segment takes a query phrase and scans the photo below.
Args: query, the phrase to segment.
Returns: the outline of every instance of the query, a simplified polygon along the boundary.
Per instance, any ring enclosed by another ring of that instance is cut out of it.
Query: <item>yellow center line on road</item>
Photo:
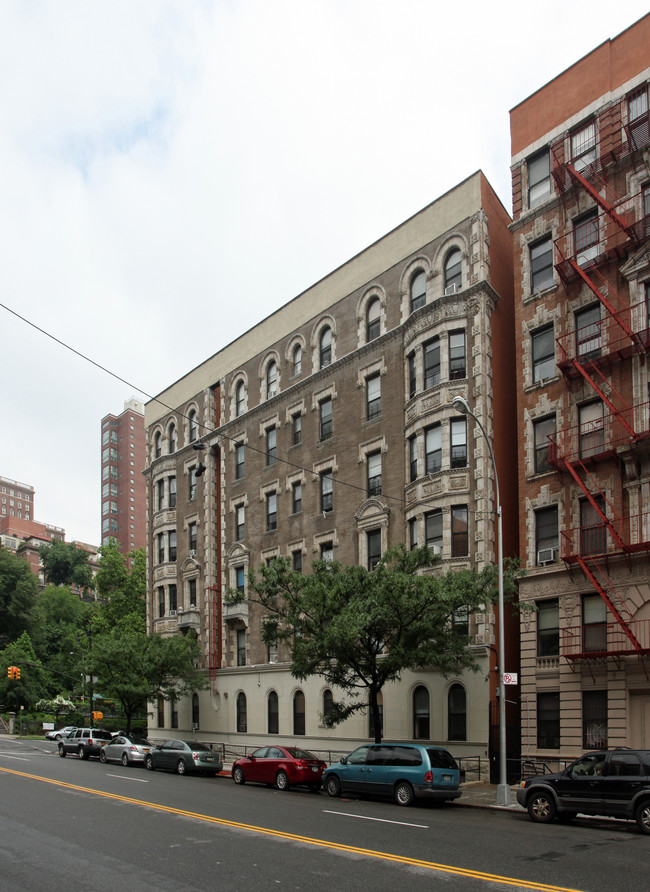
[[[388,853],[289,833],[283,831],[215,817],[121,795],[111,793],[11,769],[0,767],[0,772],[46,783],[78,792],[87,793],[113,800],[214,824],[225,827],[248,831],[280,839],[289,840],[342,852],[360,855],[400,864],[433,870],[456,876],[471,878],[488,882],[495,882],[523,889],[530,889],[539,892],[581,892],[581,890],[524,880],[433,862]]]

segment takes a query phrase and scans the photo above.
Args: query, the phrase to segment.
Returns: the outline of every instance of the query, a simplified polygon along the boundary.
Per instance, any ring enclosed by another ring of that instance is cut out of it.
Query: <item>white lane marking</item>
[[[360,819],[371,821],[379,822],[424,829],[429,829],[429,825],[423,825],[403,822],[358,815],[331,810],[323,810],[323,813]]]
[[[148,780],[143,779],[134,777],[129,777],[120,775],[116,775],[107,773],[106,777],[111,777],[119,779],[124,779],[142,783],[148,783]]]
[[[23,761],[30,761],[30,759],[13,755],[11,755],[4,753],[0,753],[0,757],[11,759],[13,759]]]

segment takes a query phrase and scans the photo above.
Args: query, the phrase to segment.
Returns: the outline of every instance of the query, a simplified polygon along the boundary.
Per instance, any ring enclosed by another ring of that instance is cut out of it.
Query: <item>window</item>
[[[278,645],[277,640],[270,642],[267,646],[267,662],[274,664],[278,662]]]
[[[604,447],[604,431],[603,404],[601,400],[597,400],[580,406],[578,410],[579,418],[580,458],[586,458],[601,453]]]
[[[603,599],[597,594],[583,595],[582,602],[583,642],[583,652],[588,653],[607,653],[607,608]]]
[[[380,336],[380,320],[381,306],[379,298],[373,298],[368,304],[366,312],[366,341],[369,342]]]
[[[243,479],[245,475],[245,447],[243,443],[236,443],[234,451],[235,453],[235,480]]]
[[[409,454],[409,479],[411,483],[417,479],[418,471],[418,452],[417,437],[414,435],[409,438],[408,444]]]
[[[410,297],[411,313],[425,305],[426,301],[426,275],[424,271],[420,271],[413,276],[410,285]]]
[[[302,485],[301,481],[294,481],[292,484],[292,514],[297,514],[301,513],[302,493]]]
[[[193,408],[190,412],[188,417],[189,423],[188,429],[189,433],[189,442],[194,442],[198,437],[198,426],[197,413]]]
[[[236,629],[236,658],[238,666],[246,666],[246,629]]]
[[[269,734],[279,734],[279,711],[278,696],[275,691],[271,691],[268,696],[267,703],[267,730]]]
[[[463,741],[467,739],[466,732],[466,692],[464,687],[459,684],[453,684],[450,689],[448,695],[448,740]]]
[[[158,563],[162,563],[165,562],[165,537],[163,533],[159,533],[157,538],[158,540]]]
[[[372,420],[378,417],[381,413],[381,379],[379,373],[367,379],[366,384],[367,408],[367,419]]]
[[[367,492],[368,496],[373,496],[380,495],[382,491],[382,457],[381,452],[375,452],[367,455]]]
[[[177,435],[176,426],[172,423],[169,428],[169,454],[175,453],[177,449]]]
[[[275,427],[266,429],[266,466],[275,466],[277,454],[277,432]]]
[[[169,561],[176,561],[177,557],[177,535],[175,530],[173,530],[168,532],[168,557]]]
[[[188,529],[188,544],[190,551],[196,551],[197,547],[197,540],[198,530],[197,523],[194,522],[189,524]]]
[[[647,85],[645,85],[628,96],[628,114],[629,132],[631,139],[633,148],[638,149],[647,145],[649,140],[648,95]]]
[[[238,417],[244,413],[245,405],[245,386],[243,381],[239,381],[236,386],[235,395],[235,415]]]
[[[527,160],[528,187],[528,207],[531,208],[545,199],[551,193],[550,168],[550,154],[547,147]]]
[[[552,469],[549,459],[549,447],[550,443],[549,438],[554,438],[556,431],[556,417],[553,415],[545,418],[536,420],[533,424],[534,446],[534,468],[536,473],[543,473]]]
[[[160,457],[162,453],[161,444],[161,433],[157,431],[154,437],[154,458]],[[104,461],[108,459],[108,450],[104,450],[106,456],[103,455],[103,459]]]
[[[437,337],[432,340],[424,344],[423,350],[424,362],[424,390],[430,388],[440,383],[441,376],[440,353],[440,341]]]
[[[175,700],[170,700],[171,720],[171,729],[178,729],[178,712],[177,705]]]
[[[326,689],[323,693],[323,714],[322,716],[325,722],[331,715],[333,711],[333,705],[334,703],[332,691],[330,689]]]
[[[369,571],[374,570],[381,558],[381,531],[379,529],[366,532],[367,542],[368,568]]]
[[[465,418],[451,419],[450,429],[451,443],[451,468],[463,468],[467,466],[467,427]]]
[[[177,503],[177,482],[175,476],[170,476],[168,480],[169,494],[169,508],[175,508]]]
[[[200,722],[199,699],[196,693],[192,695],[192,719],[193,727],[197,729],[199,728]]]
[[[560,651],[559,638],[559,602],[557,598],[537,602],[537,657],[559,656]]]
[[[426,687],[420,685],[415,688],[413,695],[413,738],[429,740],[430,735],[429,702],[429,693]]]
[[[303,559],[301,550],[294,550],[292,553],[292,568],[294,571],[302,573]]]
[[[159,479],[156,484],[157,496],[157,504],[158,510],[164,509],[164,479]]]
[[[466,365],[465,334],[464,330],[463,331],[450,332],[449,339],[449,376],[450,380],[463,379],[466,375]]]
[[[599,227],[598,212],[596,209],[582,216],[574,221],[574,247],[576,260],[578,264],[582,265],[596,258],[598,254],[599,234]]]
[[[243,504],[235,506],[235,541],[242,541],[245,536],[245,506]]]
[[[469,550],[468,521],[468,509],[466,505],[451,506],[451,553],[452,557],[468,556]]]
[[[197,469],[195,465],[189,469],[189,500],[192,501],[196,499],[197,495],[197,482],[196,473]]]
[[[596,137],[595,122],[592,121],[575,130],[571,135],[571,157],[573,166],[577,172],[581,170],[596,160]]]
[[[277,389],[277,365],[275,361],[271,361],[268,365],[267,370],[266,377],[267,399],[269,399],[276,395]]]
[[[582,691],[583,746],[586,749],[599,749],[608,747],[608,714],[607,691]]]
[[[274,531],[277,527],[277,496],[276,492],[266,493],[266,527],[267,531]]]
[[[558,524],[558,512],[557,505],[535,510],[535,534],[536,562],[538,566],[556,562],[558,558],[559,545]]]
[[[163,697],[159,696],[157,699],[157,725],[160,729],[164,727],[164,709],[165,701]]]
[[[292,441],[293,445],[297,445],[301,443],[302,439],[302,414],[299,412],[292,416]]]
[[[407,358],[408,368],[408,387],[409,399],[415,396],[417,388],[416,360],[415,353],[410,353]]]
[[[235,568],[235,587],[238,592],[243,593],[245,592],[245,567],[241,565]]]
[[[417,518],[411,518],[408,520],[409,542],[409,547],[411,551],[418,546],[418,527]]]
[[[330,397],[319,402],[319,436],[321,441],[331,438],[333,433],[332,410],[332,400]]]
[[[177,586],[174,584],[169,584],[169,611],[171,615],[174,615],[177,610]]]
[[[301,374],[302,370],[302,345],[296,345],[293,350],[292,357],[292,376],[297,376]]]
[[[303,691],[298,691],[294,694],[293,701],[293,731],[294,735],[305,735],[305,699]]]
[[[158,616],[161,618],[165,616],[165,591],[164,587],[158,587]]]
[[[443,543],[443,534],[442,511],[439,509],[425,514],[425,544],[437,555],[441,555]]]
[[[532,347],[533,383],[537,383],[554,377],[555,373],[554,334],[553,325],[549,325],[532,333],[531,337]]]
[[[461,261],[461,253],[460,249],[453,249],[447,256],[444,267],[444,277],[445,293],[451,293],[460,290],[462,286]]]
[[[550,236],[530,246],[531,286],[531,293],[539,292],[553,285],[553,249],[552,240]]]
[[[440,471],[442,462],[442,448],[441,425],[437,424],[425,430],[425,474],[434,473]]]
[[[328,470],[320,473],[320,495],[321,511],[323,514],[331,512],[333,509],[333,478],[332,471]]]
[[[247,706],[245,693],[241,692],[237,695],[236,706],[236,716],[237,732],[247,732]]]
[[[599,356],[601,347],[600,304],[596,303],[575,313],[576,349],[579,358],[594,358]]]
[[[188,603],[190,608],[193,608],[197,606],[197,579],[189,579],[188,582]]]
[[[457,637],[467,641],[469,634],[469,624],[470,614],[469,607],[466,605],[455,609],[452,614],[451,620],[453,632]]]
[[[559,692],[545,692],[537,694],[537,746],[543,749],[560,749],[560,697]]]
[[[325,327],[320,335],[319,348],[320,368],[324,368],[332,363],[332,332],[330,327]]]
[[[333,546],[332,542],[326,542],[320,544],[320,559],[324,561],[333,561],[334,557],[333,550]]]

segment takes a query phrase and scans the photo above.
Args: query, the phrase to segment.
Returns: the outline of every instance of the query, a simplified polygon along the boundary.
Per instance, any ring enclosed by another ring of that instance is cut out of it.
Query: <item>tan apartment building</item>
[[[648,364],[650,289],[650,141],[648,99],[650,72],[650,15],[607,41],[511,110],[516,326],[518,344],[520,546],[528,574],[520,584],[520,600],[537,609],[521,613],[522,753],[546,760],[571,758],[586,748],[608,745],[650,746],[650,513],[650,432]]]
[[[210,687],[177,704],[159,703],[149,730],[154,737],[199,728],[202,738],[254,744],[299,735],[309,747],[347,749],[370,736],[369,717],[359,714],[330,731],[321,722],[331,692],[318,677],[298,683],[289,672],[289,653],[264,644],[256,605],[228,606],[222,599],[227,587],[246,589],[248,571],[282,554],[306,574],[316,558],[372,568],[387,548],[398,543],[427,543],[443,560],[435,572],[492,564],[496,556],[494,480],[489,450],[474,422],[451,407],[453,396],[462,396],[487,430],[501,474],[505,554],[517,554],[515,386],[510,218],[481,172],[477,172],[195,368],[146,405],[147,443],[148,629],[172,635],[195,630]],[[383,691],[383,731],[391,739],[424,739],[447,744],[456,755],[487,755],[496,694],[495,615],[458,617],[459,629],[476,655],[481,671],[447,679],[430,670],[407,672]],[[518,619],[507,628],[509,669],[518,669]]]

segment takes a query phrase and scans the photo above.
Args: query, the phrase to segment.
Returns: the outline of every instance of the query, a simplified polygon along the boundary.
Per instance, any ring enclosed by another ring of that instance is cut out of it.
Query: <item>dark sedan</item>
[[[158,745],[152,747],[145,757],[144,761],[145,767],[149,770],[159,769],[175,771],[182,775],[189,772],[216,775],[223,769],[222,761],[218,753],[205,744],[177,739],[163,741]]]
[[[249,755],[236,760],[233,765],[232,776],[235,783],[241,784],[250,781],[275,785],[278,790],[288,790],[291,785],[304,785],[315,792],[320,789],[322,776],[327,765],[310,752],[297,747],[277,746],[261,747]]]

